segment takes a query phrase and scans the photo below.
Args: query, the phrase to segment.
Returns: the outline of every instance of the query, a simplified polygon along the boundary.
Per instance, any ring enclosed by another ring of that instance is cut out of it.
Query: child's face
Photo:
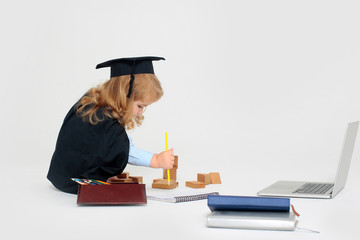
[[[134,101],[133,106],[133,116],[135,117],[140,115],[143,114],[147,106],[148,106],[153,102],[139,101]]]

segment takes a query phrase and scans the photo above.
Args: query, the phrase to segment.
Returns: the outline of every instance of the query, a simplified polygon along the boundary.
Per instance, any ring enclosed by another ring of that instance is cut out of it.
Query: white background
[[[258,190],[279,179],[333,181],[335,174],[346,124],[360,119],[359,69],[360,61],[360,3],[356,1],[187,1],[142,1],[138,0],[70,1],[19,0],[0,2],[1,58],[1,172],[8,198],[1,199],[9,227],[5,228],[14,234],[17,224],[25,225],[44,207],[46,214],[39,217],[47,227],[62,225],[46,222],[53,216],[58,216],[61,210],[75,219],[76,213],[75,196],[57,192],[45,178],[60,127],[69,108],[90,88],[109,79],[109,69],[95,69],[96,64],[114,58],[151,55],[165,57],[166,61],[154,62],[154,69],[165,91],[164,97],[146,110],[144,125],[129,132],[137,146],[152,152],[164,151],[165,146],[164,131],[169,133],[169,143],[179,157],[179,182],[184,186],[184,181],[196,180],[196,173],[221,172],[223,194],[255,195]],[[359,187],[359,141],[356,147],[345,194]],[[126,169],[133,175],[142,175],[146,184],[151,185],[152,179],[161,177],[162,170],[130,166]],[[97,208],[105,218],[116,208]],[[40,232],[37,228],[27,227],[28,235]],[[124,235],[130,237],[140,233],[128,230]],[[322,164],[327,164],[322,172],[316,172]],[[32,211],[25,207],[26,203],[36,207]],[[137,223],[153,230],[149,223]],[[79,208],[87,216],[89,208]],[[330,231],[331,224],[323,227]],[[65,197],[68,203],[62,206]],[[354,209],[359,214],[359,206]],[[147,211],[151,212],[151,203]],[[313,164],[316,169],[309,168]]]

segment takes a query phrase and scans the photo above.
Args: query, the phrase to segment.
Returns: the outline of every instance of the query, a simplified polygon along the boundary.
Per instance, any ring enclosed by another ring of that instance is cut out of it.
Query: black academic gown
[[[129,147],[129,140],[124,127],[119,124],[117,120],[106,117],[101,109],[96,113],[102,118],[106,119],[93,126],[87,121],[82,119],[75,111],[75,107],[72,107],[65,118],[58,137],[55,150],[51,160],[50,166],[47,177],[55,187],[64,192],[76,194],[79,185],[70,179],[73,178],[80,178],[93,179],[105,181],[110,177],[120,174],[124,169],[128,163]]]

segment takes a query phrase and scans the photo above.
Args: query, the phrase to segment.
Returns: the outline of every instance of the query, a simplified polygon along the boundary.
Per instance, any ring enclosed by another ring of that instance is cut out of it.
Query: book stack
[[[298,216],[298,214],[290,209],[290,198],[284,198],[258,197],[242,196],[212,195],[208,195],[208,206],[211,211],[207,218],[207,227],[228,228],[253,229],[264,230],[283,230],[292,231],[296,228],[297,222],[296,216]]]

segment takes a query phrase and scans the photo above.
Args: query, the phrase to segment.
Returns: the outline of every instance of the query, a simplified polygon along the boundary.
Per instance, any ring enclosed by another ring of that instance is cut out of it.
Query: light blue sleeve
[[[132,165],[144,166],[149,167],[151,162],[151,160],[154,154],[143,150],[139,148],[136,147],[133,143],[131,137],[129,137],[130,145],[129,150],[129,154],[128,163]]]

